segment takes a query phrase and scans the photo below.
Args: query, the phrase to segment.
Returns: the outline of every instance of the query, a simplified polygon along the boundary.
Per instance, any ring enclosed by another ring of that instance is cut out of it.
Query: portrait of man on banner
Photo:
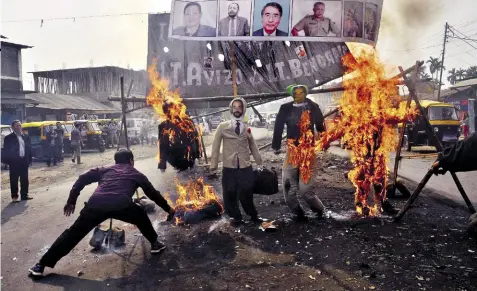
[[[292,22],[293,26],[291,33],[294,36],[321,37],[331,36],[340,37],[341,35],[341,8],[342,4],[341,1],[318,1],[298,0],[294,2],[293,12],[292,14],[293,18]]]
[[[363,37],[363,13],[364,6],[362,2],[357,2],[345,1],[344,8],[343,34],[344,37]]]
[[[301,59],[306,57],[307,55],[303,45],[301,45],[295,48],[295,52],[298,58]]]
[[[219,11],[220,18],[218,24],[218,36],[250,36],[250,29],[249,20],[251,17],[251,0],[238,0],[236,1],[232,0],[230,1],[219,1],[220,6]]]
[[[195,2],[189,1],[175,1],[174,10],[174,24],[172,34],[173,35],[196,37],[215,37],[216,35],[216,1],[199,1]]]
[[[376,41],[377,32],[378,20],[378,5],[370,3],[366,3],[365,13],[364,30],[364,38],[365,38],[372,41]]]
[[[204,67],[207,71],[207,69],[212,69],[213,65],[212,66],[213,61],[213,57],[205,57],[204,60]]]
[[[253,36],[288,36],[289,10],[289,1],[281,0],[282,1],[276,0],[276,2],[271,2],[260,0],[255,0],[254,25],[254,29]]]

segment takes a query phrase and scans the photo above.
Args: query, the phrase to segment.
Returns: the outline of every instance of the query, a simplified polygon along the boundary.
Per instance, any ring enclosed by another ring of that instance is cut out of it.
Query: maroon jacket
[[[88,201],[89,205],[107,209],[120,209],[125,207],[132,203],[132,197],[138,187],[142,188],[147,197],[153,201],[165,211],[169,212],[171,208],[158,190],[156,190],[146,176],[129,164],[116,164],[112,166],[93,169],[80,176],[71,189],[67,203],[75,205],[78,197],[85,186],[93,183],[98,182],[98,186]]]

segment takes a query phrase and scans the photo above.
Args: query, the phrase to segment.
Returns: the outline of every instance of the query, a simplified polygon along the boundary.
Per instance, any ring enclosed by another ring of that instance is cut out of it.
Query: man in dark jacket
[[[477,133],[475,132],[466,138],[458,142],[454,145],[450,147],[444,149],[439,155],[438,160],[433,166],[436,173],[444,173],[447,171],[458,172],[477,171]]]
[[[60,162],[64,161],[63,160],[63,156],[64,136],[64,130],[61,123],[57,121],[55,131],[56,132],[55,145],[56,160]]]
[[[55,165],[56,167],[58,159],[56,143],[57,143],[57,133],[53,126],[54,125],[50,125],[47,132],[46,133],[46,141],[47,143],[45,148],[46,150],[45,157],[47,166],[50,167],[52,162],[54,167]]]
[[[282,174],[285,200],[291,211],[295,214],[298,221],[306,221],[307,219],[297,197],[298,191],[309,206],[311,210],[319,216],[323,216],[324,206],[316,194],[314,188],[316,184],[316,177],[317,161],[316,152],[313,151],[313,156],[309,164],[309,168],[311,175],[308,181],[304,180],[297,165],[290,163],[290,146],[295,146],[300,151],[299,138],[306,132],[301,132],[300,127],[300,123],[304,114],[309,114],[310,121],[307,131],[311,131],[311,142],[313,142],[313,136],[316,132],[324,132],[324,119],[318,104],[307,98],[308,88],[302,85],[292,85],[287,88],[288,93],[295,98],[293,102],[284,104],[280,107],[275,124],[272,144],[275,154],[279,154],[281,146],[283,129],[285,124],[287,125],[287,139],[289,143],[289,147],[286,155]]]
[[[174,211],[160,193],[151,183],[146,176],[134,168],[134,157],[132,152],[124,148],[114,154],[115,165],[108,167],[93,169],[79,177],[71,189],[68,200],[64,208],[64,215],[69,216],[74,212],[77,199],[81,191],[87,185],[98,182],[98,186],[82,210],[79,217],[71,227],[62,233],[36,265],[28,270],[33,276],[42,276],[45,267],[53,268],[60,259],[66,255],[95,227],[107,219],[112,218],[136,225],[145,238],[151,243],[151,253],[158,253],[165,249],[165,245],[158,241],[158,236],[146,213],[136,204],[131,199],[138,187],[142,188],[147,197],[153,201],[165,211],[169,213],[168,219],[172,218]]]
[[[20,190],[21,200],[28,200],[33,198],[28,196],[29,187],[28,168],[32,163],[31,142],[29,136],[22,133],[21,121],[16,120],[12,122],[13,132],[5,137],[4,142],[4,150],[2,158],[5,164],[9,164],[9,170],[11,194],[12,199],[15,203],[19,198],[18,193],[18,182],[20,179]]]

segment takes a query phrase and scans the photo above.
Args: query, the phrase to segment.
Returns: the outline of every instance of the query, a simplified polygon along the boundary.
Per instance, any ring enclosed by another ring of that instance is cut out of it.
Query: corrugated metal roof
[[[449,88],[459,88],[471,86],[477,86],[477,78],[474,78],[470,79],[458,82],[454,85]]]
[[[40,104],[36,107],[58,110],[75,110],[94,111],[109,112],[113,113],[116,112],[120,112],[120,110],[107,106],[97,101],[90,98],[81,96],[73,95],[65,95],[45,93],[31,93],[33,94],[28,94],[28,98],[36,101]]]

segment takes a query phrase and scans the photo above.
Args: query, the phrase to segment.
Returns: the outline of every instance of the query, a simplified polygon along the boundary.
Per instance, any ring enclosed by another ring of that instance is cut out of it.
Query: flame
[[[302,113],[299,124],[300,134],[298,139],[287,139],[288,153],[288,157],[286,162],[296,168],[299,168],[300,175],[300,179],[306,183],[308,183],[311,177],[311,172],[310,165],[315,161],[316,157],[316,152],[314,144],[314,133],[311,126],[311,122],[310,111],[308,110]]]
[[[198,178],[197,180],[193,181],[192,180],[185,184],[180,183],[177,177],[174,180],[178,197],[175,202],[169,204],[175,207],[176,211],[182,211],[186,212],[188,211],[202,209],[209,205],[214,204],[219,204],[221,210],[219,214],[223,213],[224,209],[213,187],[205,183],[203,177]],[[181,219],[176,217],[176,224],[178,225],[182,223]],[[169,195],[165,195],[165,199],[169,201]]]
[[[351,160],[354,167],[347,176],[356,188],[355,196],[355,206],[358,214],[374,216],[382,212],[381,203],[385,200],[387,181],[389,153],[395,150],[396,144],[396,131],[394,127],[397,123],[415,118],[417,111],[414,106],[407,110],[398,93],[397,80],[387,79],[385,75],[385,68],[373,52],[368,51],[360,54],[356,59],[350,54],[343,57],[343,62],[350,72],[353,71],[354,78],[344,79],[343,85],[345,89],[339,103],[340,118],[321,135],[317,145],[317,149],[327,149],[331,142],[341,137],[351,151]],[[373,187],[374,193],[374,205],[368,205],[368,195]]]
[[[164,121],[167,121],[175,125],[180,129],[181,133],[176,132],[173,130],[164,130],[163,135],[168,135],[171,142],[172,143],[177,136],[183,136],[182,133],[189,137],[197,138],[196,133],[196,128],[191,118],[187,115],[186,110],[187,108],[180,95],[178,89],[173,91],[169,90],[169,81],[165,78],[160,78],[159,74],[156,69],[157,59],[154,59],[152,64],[148,68],[149,77],[152,83],[152,86],[146,99],[147,105],[151,105],[159,118]],[[167,112],[163,111],[167,106]]]

